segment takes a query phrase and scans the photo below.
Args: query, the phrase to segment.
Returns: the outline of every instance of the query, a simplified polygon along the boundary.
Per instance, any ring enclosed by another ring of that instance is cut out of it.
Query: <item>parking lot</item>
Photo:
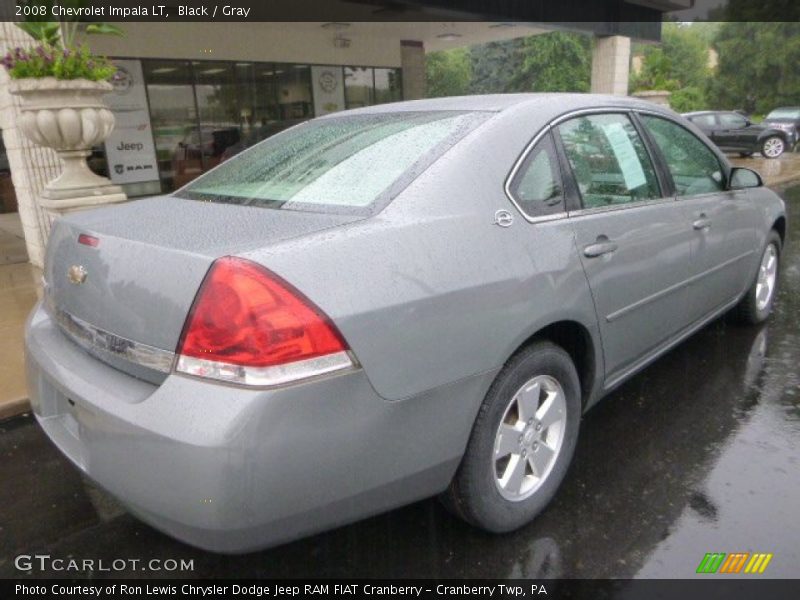
[[[774,314],[763,328],[745,328],[721,320],[712,324],[620,388],[585,417],[574,464],[553,505],[532,524],[510,535],[494,536],[478,532],[451,516],[433,499],[278,548],[242,556],[223,556],[206,553],[176,542],[136,520],[108,496],[93,486],[52,446],[29,415],[0,422],[0,577],[64,576],[56,571],[17,571],[13,558],[20,554],[46,553],[54,557],[102,559],[194,559],[192,573],[119,570],[113,576],[288,577],[578,577],[582,578],[627,577],[680,578],[692,576],[706,552],[766,552],[775,554],[763,577],[796,577],[800,558],[797,501],[800,496],[800,260],[798,228],[790,225],[800,220],[800,186],[783,192],[789,206],[790,234],[784,254],[781,288]]]

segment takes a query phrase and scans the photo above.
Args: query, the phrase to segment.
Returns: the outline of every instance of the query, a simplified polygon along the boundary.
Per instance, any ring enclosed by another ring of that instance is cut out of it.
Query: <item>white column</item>
[[[609,36],[607,37],[596,37],[592,57],[591,92],[616,95],[627,95],[630,63],[630,38],[622,36]]]
[[[33,264],[42,267],[46,237],[49,232],[48,219],[39,204],[39,194],[46,183],[60,173],[60,164],[54,152],[34,145],[23,135],[17,126],[17,109],[20,99],[8,92],[8,75],[5,69],[0,66],[0,125],[8,158],[29,259]],[[18,46],[26,47],[33,44],[33,40],[10,22],[0,22],[0,52],[3,56],[8,50]]]

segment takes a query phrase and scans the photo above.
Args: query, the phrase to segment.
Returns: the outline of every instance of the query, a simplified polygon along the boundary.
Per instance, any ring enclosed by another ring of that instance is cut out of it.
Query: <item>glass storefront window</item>
[[[373,97],[374,91],[373,69],[361,67],[344,67],[345,94],[346,107],[349,109],[368,106],[374,103]]]
[[[376,104],[400,101],[402,100],[402,82],[400,69],[384,68],[374,68],[375,97],[374,100]]]
[[[190,64],[186,61],[148,60],[142,62],[149,103],[151,122],[163,191],[170,191],[181,186],[202,172],[202,166],[198,156],[192,163],[187,162],[192,144],[198,144],[199,140],[193,78]]]
[[[249,110],[246,99],[240,96],[240,87],[237,83],[235,63],[205,61],[192,63],[195,76],[195,95],[198,108],[199,124],[198,135],[194,136],[187,154],[189,160],[200,159],[202,171],[209,170],[230,156],[243,141],[243,135],[249,128]]]
[[[252,74],[252,110],[253,114],[252,123],[254,128],[262,127],[266,123],[274,122],[280,120],[280,107],[278,103],[278,89],[275,74],[276,66],[270,63],[254,63],[250,70]]]
[[[0,213],[17,212],[17,203],[16,196],[11,177],[11,172],[7,155],[1,133],[0,134]]]
[[[278,103],[280,108],[280,119],[294,121],[304,120],[313,117],[310,66],[302,65],[276,65],[274,74],[277,90]]]
[[[163,191],[170,192],[184,185],[202,173],[237,154],[244,149],[285,129],[313,117],[314,111],[310,65],[245,61],[194,61],[142,59],[142,63]],[[346,108],[353,108],[402,99],[401,69],[359,67],[344,67]]]

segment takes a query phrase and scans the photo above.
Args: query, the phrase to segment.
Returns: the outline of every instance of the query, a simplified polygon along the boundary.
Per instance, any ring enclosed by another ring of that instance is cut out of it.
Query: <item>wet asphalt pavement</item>
[[[763,577],[800,577],[800,285],[800,217],[800,186],[788,191],[790,233],[782,263],[781,286],[774,313],[765,326],[750,329],[721,320],[710,325],[605,399],[585,416],[573,466],[553,503],[534,523],[510,535],[496,536],[480,533],[452,517],[433,499],[268,551],[240,556],[215,555],[188,547],[135,520],[106,495],[93,487],[49,442],[29,415],[0,423],[0,577],[43,577],[61,573],[15,570],[15,555],[43,553],[62,558],[194,559],[194,572],[164,575],[204,577],[470,577],[690,578],[706,552],[766,552],[775,554]],[[158,571],[122,571],[113,575],[159,577]]]

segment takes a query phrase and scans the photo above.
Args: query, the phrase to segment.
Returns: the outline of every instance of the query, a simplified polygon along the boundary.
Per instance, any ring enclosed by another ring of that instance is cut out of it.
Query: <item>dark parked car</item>
[[[773,110],[767,115],[762,124],[769,127],[783,131],[787,134],[787,137],[790,147],[794,147],[797,143],[800,137],[800,106],[792,107],[780,107]]]
[[[791,149],[792,141],[787,133],[780,129],[752,123],[748,118],[734,111],[702,111],[689,113],[682,115],[699,127],[721,150],[729,152],[737,152],[742,156],[749,156],[756,152],[760,152],[764,157],[770,159],[779,157],[787,148]]]

